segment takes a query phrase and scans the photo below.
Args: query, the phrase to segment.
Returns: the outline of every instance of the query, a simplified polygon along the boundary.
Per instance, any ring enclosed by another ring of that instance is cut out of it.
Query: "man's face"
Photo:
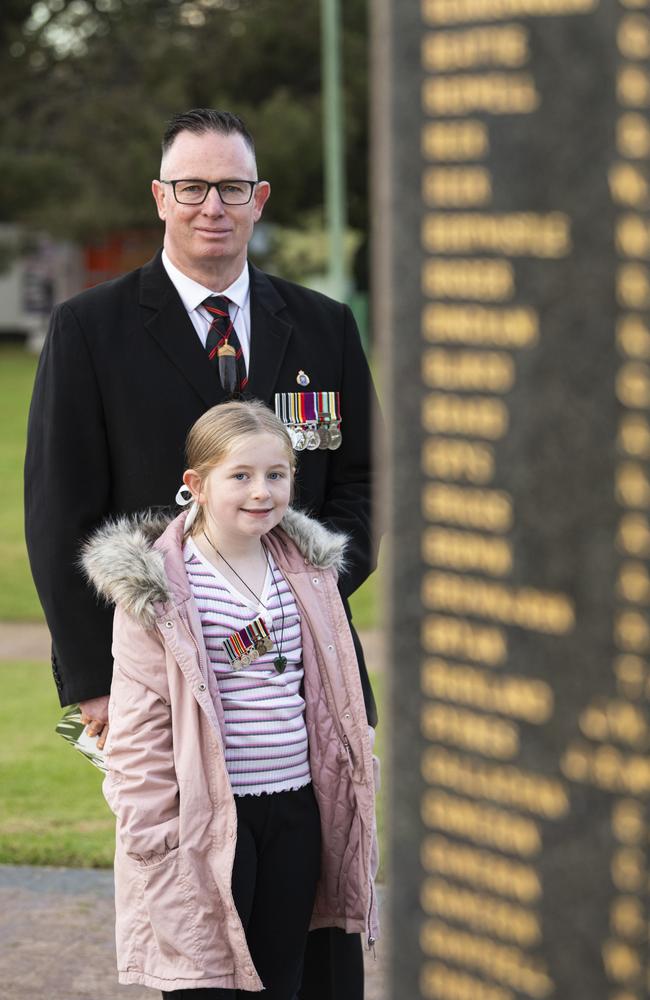
[[[248,244],[252,234],[254,223],[258,221],[270,192],[270,186],[265,181],[256,186],[251,201],[246,205],[229,206],[223,204],[215,188],[211,188],[202,205],[182,205],[175,201],[172,185],[153,180],[152,188],[159,216],[165,223],[165,247],[173,263],[191,277],[196,275],[198,281],[210,271],[223,274],[230,284],[243,268]],[[183,130],[162,159],[161,180],[198,179],[209,181],[234,180],[257,180],[257,175],[254,157],[244,139],[238,134],[222,135],[213,131],[198,135]]]

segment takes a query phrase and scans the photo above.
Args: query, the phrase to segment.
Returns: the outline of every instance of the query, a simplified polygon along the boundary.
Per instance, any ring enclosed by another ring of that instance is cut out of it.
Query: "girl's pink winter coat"
[[[237,830],[236,811],[223,753],[223,716],[213,671],[209,668],[198,612],[186,575],[182,551],[185,513],[169,523],[146,515],[105,525],[85,545],[83,568],[101,595],[115,603],[114,662],[104,795],[117,818],[115,869],[117,957],[120,983],[136,983],[164,991],[213,987],[253,991],[262,989],[230,891]],[[335,581],[344,557],[345,540],[302,513],[290,510],[265,541],[293,591],[302,616],[306,714],[313,785],[320,811],[322,834],[321,874],[311,924],[312,928],[333,926],[378,937],[373,879],[376,867],[372,749],[353,642]]]

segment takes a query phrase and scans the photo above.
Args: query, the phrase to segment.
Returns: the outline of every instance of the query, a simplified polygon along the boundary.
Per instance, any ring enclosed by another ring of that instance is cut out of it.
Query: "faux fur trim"
[[[345,552],[348,540],[345,534],[335,532],[305,513],[289,507],[281,522],[280,526],[297,546],[309,563],[320,569],[335,568],[340,575],[347,567]]]
[[[81,548],[80,564],[86,576],[101,598],[112,604],[119,604],[147,627],[153,626],[156,619],[155,605],[171,600],[171,594],[165,570],[164,551],[153,547],[155,542],[175,517],[168,514],[157,514],[150,511],[108,521],[95,531]],[[333,531],[302,512],[289,508],[280,525],[308,562],[320,569],[334,568],[340,573],[346,568],[345,551],[347,536]]]
[[[95,531],[82,547],[80,562],[86,576],[100,596],[111,604],[119,604],[147,627],[153,626],[156,618],[155,604],[168,601],[171,597],[165,572],[163,552],[153,548],[153,544],[170,522],[170,516],[148,512],[137,515],[123,516],[106,522]]]

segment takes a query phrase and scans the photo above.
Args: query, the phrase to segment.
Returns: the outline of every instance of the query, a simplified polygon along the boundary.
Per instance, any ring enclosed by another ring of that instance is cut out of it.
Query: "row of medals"
[[[237,659],[231,662],[231,666],[233,670],[238,670],[248,666],[266,652],[271,652],[274,648],[274,642],[270,637],[257,640],[256,643]]]
[[[338,424],[330,423],[315,424],[287,424],[287,430],[291,439],[294,450],[298,451],[309,450],[337,450],[342,442],[342,435]]]

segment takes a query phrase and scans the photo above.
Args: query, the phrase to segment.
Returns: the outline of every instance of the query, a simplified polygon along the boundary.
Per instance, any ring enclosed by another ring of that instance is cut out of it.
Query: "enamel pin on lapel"
[[[305,387],[309,385],[311,381],[309,375],[304,372],[303,370],[299,370],[296,379],[297,384],[301,386],[301,387]]]

